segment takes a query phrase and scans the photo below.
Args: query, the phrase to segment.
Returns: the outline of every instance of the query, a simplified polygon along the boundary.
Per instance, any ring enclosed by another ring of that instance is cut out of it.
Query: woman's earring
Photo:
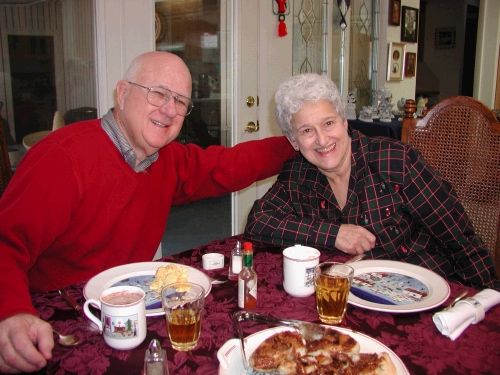
[[[299,151],[299,147],[298,146],[294,146],[295,151]]]

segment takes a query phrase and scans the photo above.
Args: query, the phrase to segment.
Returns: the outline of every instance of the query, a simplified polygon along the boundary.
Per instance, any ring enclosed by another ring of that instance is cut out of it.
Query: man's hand
[[[0,373],[11,373],[34,372],[46,366],[47,360],[52,357],[52,350],[54,346],[53,333],[50,324],[31,314],[19,314],[10,317],[0,322]]]
[[[341,224],[336,240],[335,245],[337,249],[349,254],[361,254],[372,249],[376,243],[376,238],[373,234],[363,227],[351,224]]]

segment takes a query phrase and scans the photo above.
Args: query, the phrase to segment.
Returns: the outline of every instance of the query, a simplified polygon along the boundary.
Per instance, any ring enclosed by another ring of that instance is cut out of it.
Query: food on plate
[[[299,332],[293,331],[284,331],[273,335],[260,344],[251,356],[249,362],[254,370],[263,373],[270,373],[283,375],[292,374],[302,374],[315,375],[324,374],[355,375],[359,374],[368,375],[396,375],[396,368],[388,353],[360,353],[359,343],[352,337],[330,328],[321,339],[313,340],[305,340]]]
[[[157,291],[155,292],[160,293],[163,287],[169,284],[180,282],[184,282],[188,281],[188,268],[184,266],[180,265],[172,264],[168,264],[167,266],[163,266],[158,268],[156,272],[155,276],[150,286],[150,290]]]

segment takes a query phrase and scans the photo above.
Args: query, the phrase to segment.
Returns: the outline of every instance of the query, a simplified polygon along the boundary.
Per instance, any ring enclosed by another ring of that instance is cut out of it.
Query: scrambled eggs
[[[188,268],[180,265],[169,264],[169,265],[163,267],[159,267],[156,272],[154,279],[150,286],[150,290],[157,291],[155,292],[160,293],[162,288],[166,285],[178,282],[184,282],[188,281]]]

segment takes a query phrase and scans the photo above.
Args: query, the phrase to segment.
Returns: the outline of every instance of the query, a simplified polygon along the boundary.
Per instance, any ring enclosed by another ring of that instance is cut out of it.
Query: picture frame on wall
[[[400,26],[401,20],[401,0],[390,0],[389,5],[389,14],[388,18],[389,22],[389,25],[398,26]]]
[[[405,77],[413,77],[415,76],[416,66],[416,53],[407,52],[405,58]]]
[[[161,35],[162,29],[161,19],[158,13],[156,11],[155,13],[155,40],[158,44]]]
[[[417,8],[413,8],[405,6],[402,6],[401,23],[402,21],[401,28],[401,41],[404,42],[417,43],[418,39],[418,14],[419,10]]]
[[[405,66],[405,62],[406,44],[393,42],[390,42],[389,45],[388,52],[387,81],[402,81]]]

